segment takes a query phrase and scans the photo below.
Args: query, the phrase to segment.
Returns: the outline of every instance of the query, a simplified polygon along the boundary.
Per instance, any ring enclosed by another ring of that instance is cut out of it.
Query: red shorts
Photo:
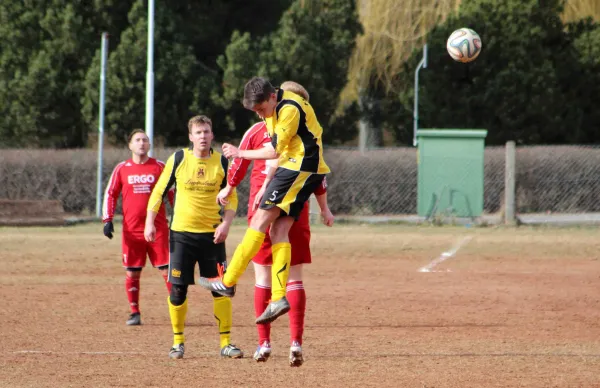
[[[153,243],[146,242],[142,232],[126,232],[122,234],[122,242],[123,266],[127,268],[141,268],[145,267],[146,261],[146,257],[148,257],[153,267],[167,266],[169,263],[169,229],[162,231],[157,230],[156,239]]]
[[[307,264],[311,263],[310,239],[311,236],[309,218],[309,207],[307,202],[299,216],[298,220],[294,222],[289,232],[289,238],[291,245],[291,266],[302,264]],[[259,251],[253,259],[253,262],[260,265],[270,266],[272,264],[271,241],[269,237],[269,229],[267,231],[265,239]],[[247,221],[250,223],[250,219]]]

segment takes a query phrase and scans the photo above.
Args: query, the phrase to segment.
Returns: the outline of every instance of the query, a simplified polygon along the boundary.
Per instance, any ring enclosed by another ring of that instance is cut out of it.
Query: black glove
[[[104,235],[110,239],[114,238],[113,237],[114,227],[112,221],[109,221],[104,224]]]

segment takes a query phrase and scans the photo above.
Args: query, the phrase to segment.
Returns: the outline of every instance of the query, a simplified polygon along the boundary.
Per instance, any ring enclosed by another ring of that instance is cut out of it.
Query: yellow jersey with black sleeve
[[[170,187],[176,185],[173,215],[170,226],[171,230],[179,232],[206,233],[214,232],[222,220],[222,212],[221,207],[216,200],[219,191],[227,185],[228,160],[221,154],[212,150],[209,158],[197,158],[191,149],[182,149],[170,156],[165,165],[164,169],[153,190],[148,203],[148,209],[157,212]],[[228,202],[224,209],[236,211],[238,204],[237,192],[234,187]]]
[[[277,95],[277,103],[274,116],[264,119],[275,150],[280,155],[279,162],[279,167],[294,171],[300,171],[321,174],[326,174],[331,171],[324,161],[322,139],[323,129],[319,123],[312,107],[304,98],[297,94],[279,89]]]

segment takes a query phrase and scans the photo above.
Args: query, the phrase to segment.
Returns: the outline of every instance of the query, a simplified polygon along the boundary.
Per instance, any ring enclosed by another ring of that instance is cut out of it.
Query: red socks
[[[255,313],[256,317],[258,317],[263,313],[267,306],[271,297],[271,288],[265,286],[255,285],[254,299]],[[270,332],[271,326],[269,322],[265,324],[257,324],[257,328],[259,337],[259,344],[263,344],[264,340],[270,342]]]
[[[164,271],[161,272],[161,273],[163,277],[168,290],[170,296],[171,288],[171,284],[168,280],[168,272]]]
[[[304,324],[306,305],[306,295],[302,281],[294,281],[287,284],[286,292],[286,296],[291,307],[289,314],[290,330],[290,342],[298,342],[301,346],[304,328]],[[271,288],[263,286],[255,285],[254,302],[256,317],[260,316],[264,311],[271,297]],[[270,341],[270,333],[271,325],[269,324],[258,324],[257,327],[259,338],[259,345],[266,341]]]
[[[127,296],[129,301],[130,307],[132,313],[140,313],[139,306],[139,298],[140,278],[132,278],[126,275],[125,285]]]
[[[291,342],[298,342],[301,346],[304,328],[304,323],[306,304],[306,295],[302,281],[295,281],[287,283],[286,296],[291,308],[289,312],[290,332],[290,336]]]

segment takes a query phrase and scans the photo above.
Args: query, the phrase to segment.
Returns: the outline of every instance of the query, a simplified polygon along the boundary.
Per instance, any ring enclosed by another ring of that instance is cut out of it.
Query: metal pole
[[[108,45],[108,32],[103,32],[101,40],[101,61],[100,84],[99,116],[98,137],[98,151],[96,201],[96,217],[100,218],[102,215],[102,203],[103,157],[104,127],[105,97],[106,69]]]
[[[417,146],[417,139],[418,121],[419,117],[418,116],[419,82],[419,72],[421,68],[427,68],[427,64],[428,60],[427,55],[427,44],[425,44],[423,48],[423,57],[419,63],[415,71],[414,99],[413,122],[413,146]]]
[[[146,114],[145,123],[146,133],[149,138],[150,146],[149,155],[152,156],[153,152],[153,143],[154,145],[153,137],[154,133],[153,122],[154,94],[154,74],[153,70],[154,60],[154,0],[148,0],[148,37],[147,60],[146,96]]]
[[[515,220],[515,211],[516,207],[515,198],[515,190],[516,186],[515,182],[516,172],[515,174],[516,159],[515,152],[516,150],[514,141],[508,141],[506,144],[505,179],[505,224],[514,224]]]

